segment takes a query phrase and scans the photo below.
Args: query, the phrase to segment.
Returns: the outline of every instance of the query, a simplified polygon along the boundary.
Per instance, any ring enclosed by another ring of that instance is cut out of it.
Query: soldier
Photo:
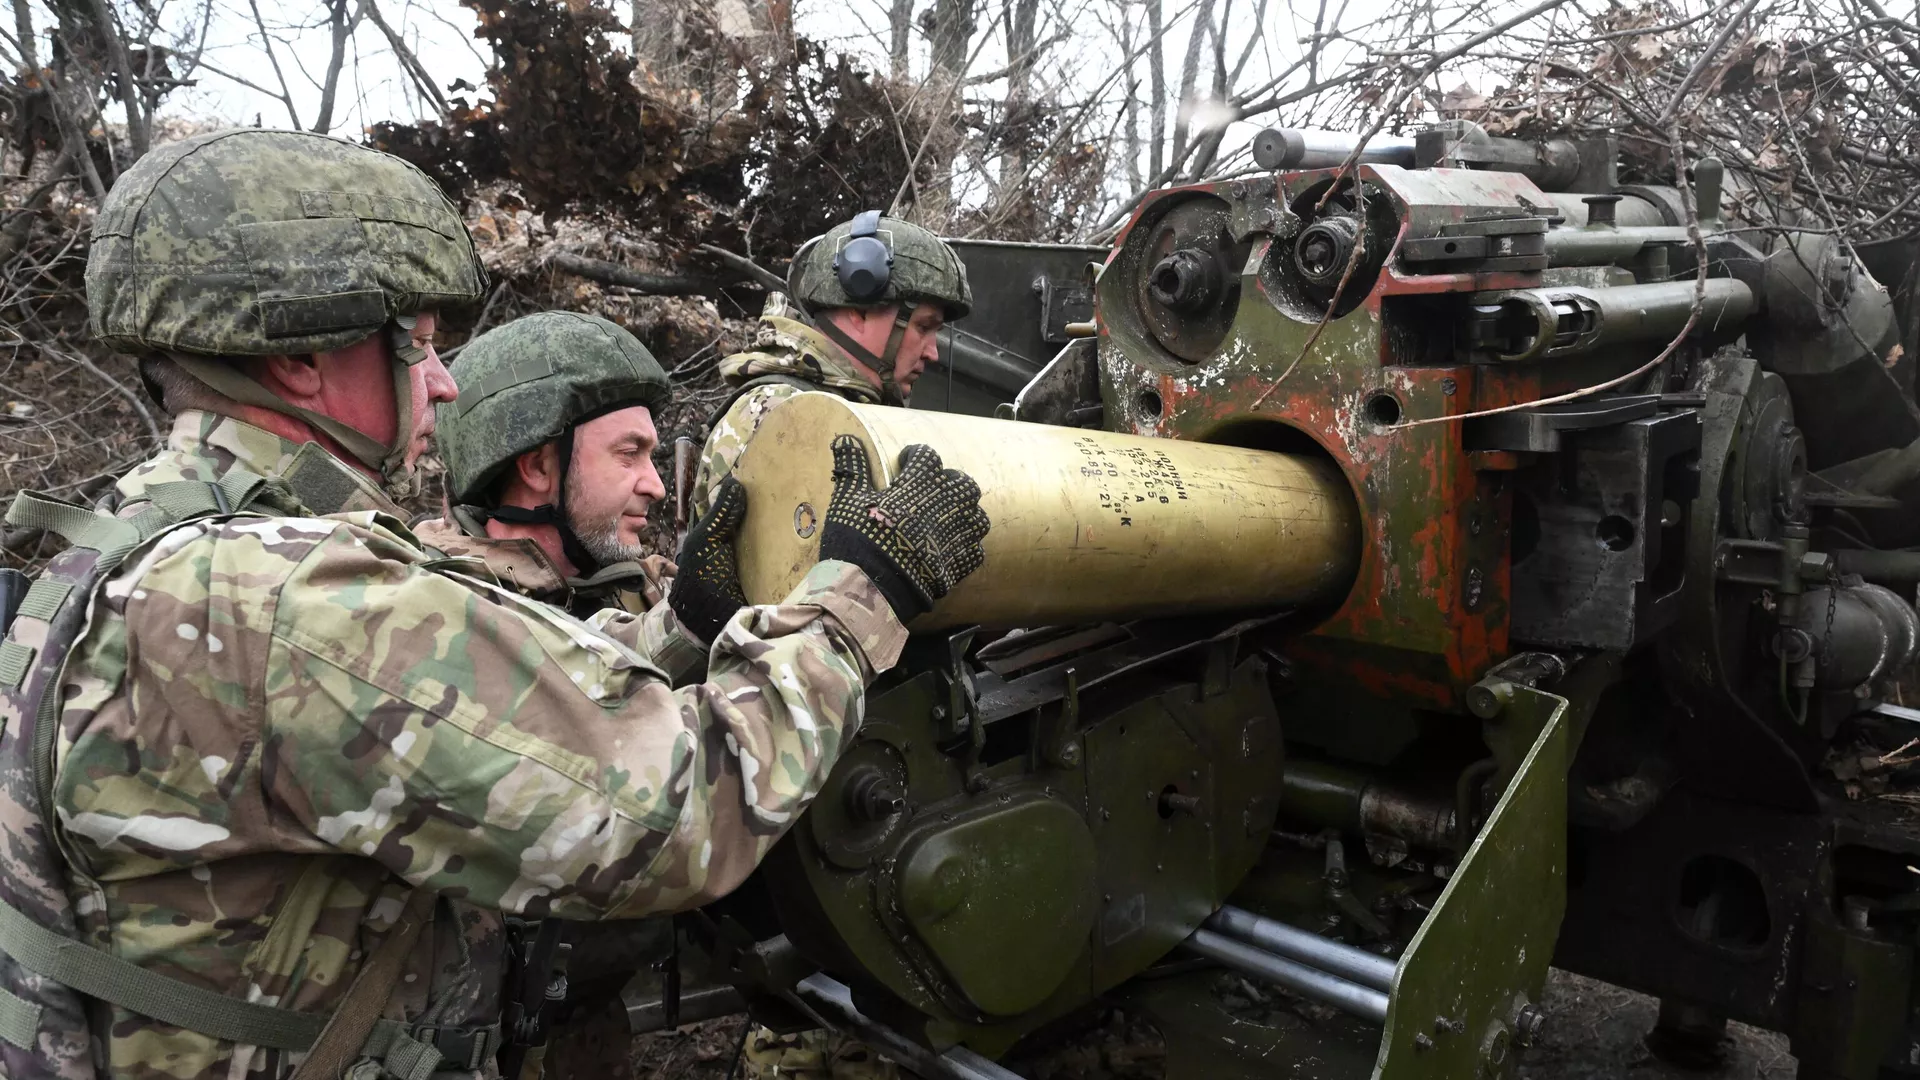
[[[522,318],[469,341],[456,364],[460,397],[438,408],[436,437],[447,471],[449,514],[414,525],[422,544],[447,556],[479,558],[507,587],[586,617],[607,606],[648,615],[641,632],[642,653],[677,681],[694,673],[706,661],[706,644],[685,634],[663,598],[675,564],[640,543],[648,512],[666,493],[650,455],[658,440],[653,418],[670,400],[669,379],[648,350],[626,330],[598,316],[546,311]]]
[[[805,391],[826,391],[853,400],[905,406],[913,383],[938,360],[937,335],[944,322],[965,316],[973,302],[965,267],[951,247],[925,228],[869,211],[806,243],[793,259],[789,275],[789,296],[770,296],[750,351],[724,358],[720,369],[734,393],[719,410],[703,447],[696,485],[695,513],[706,510],[764,416],[781,401]],[[794,316],[796,301],[812,317],[812,327]]]
[[[501,585],[584,618],[608,606],[644,614],[639,650],[677,684],[706,664],[707,647],[680,631],[671,607],[662,603],[674,565],[640,543],[648,512],[666,493],[650,456],[658,441],[654,418],[672,397],[669,379],[650,352],[623,327],[598,316],[552,311],[525,316],[468,341],[451,371],[461,390],[456,401],[437,406],[436,442],[447,469],[448,514],[412,526],[424,546],[445,556],[478,560]],[[545,949],[528,962],[538,971],[550,968],[562,939],[568,946],[565,1003],[528,1002],[551,1027],[547,1048],[528,1048],[550,1080],[630,1075],[630,1035],[620,991],[633,972],[670,955],[671,918],[575,925],[545,936],[516,920],[508,929],[523,939],[515,955]]]
[[[769,296],[751,350],[724,358],[720,369],[734,393],[720,409],[704,444],[694,488],[696,513],[704,510],[730,476],[735,463],[762,419],[779,403],[806,391],[826,391],[856,401],[905,406],[913,383],[938,360],[937,333],[947,320],[965,316],[973,302],[965,268],[955,252],[932,232],[908,222],[867,212],[806,243],[794,258],[789,275],[789,294]],[[784,1035],[756,1026],[744,1045],[744,1073],[752,1080],[893,1080],[898,1071],[862,1042],[833,1033],[813,1031]],[[811,326],[797,318],[792,306],[797,301],[813,319]]]
[[[309,134],[251,129],[200,136],[155,149],[122,175],[96,218],[86,280],[94,330],[106,343],[136,354],[175,418],[167,446],[120,481],[105,513],[23,493],[7,520],[54,530],[73,543],[36,581],[0,649],[0,1072],[16,1080],[162,1074],[176,1078],[492,1075],[500,1034],[504,918],[626,919],[691,907],[732,890],[798,816],[858,723],[865,683],[895,662],[911,619],[978,563],[987,524],[974,485],[918,446],[903,455],[902,478],[936,486],[931,517],[872,487],[863,450],[841,447],[820,564],[781,605],[743,608],[729,539],[748,509],[737,481],[691,531],[668,599],[684,629],[711,645],[706,682],[676,690],[636,649],[641,618],[611,609],[584,622],[431,559],[399,520],[384,488],[402,488],[455,386],[432,350],[436,311],[476,301],[484,276],[456,210],[417,168],[359,145]],[[922,538],[917,552],[896,535],[902,520]]]

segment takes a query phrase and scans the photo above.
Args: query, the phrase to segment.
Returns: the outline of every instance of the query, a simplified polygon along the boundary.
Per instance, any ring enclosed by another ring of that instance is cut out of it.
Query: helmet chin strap
[[[880,380],[880,395],[883,404],[904,407],[911,392],[898,384],[895,374],[897,356],[909,323],[909,314],[905,304],[896,306],[896,317],[883,355],[877,356],[841,328],[831,318],[823,316],[812,320],[818,329],[853,358],[871,368]]]
[[[390,364],[395,389],[396,431],[393,442],[388,446],[331,416],[287,402],[228,363],[200,356],[171,352],[165,354],[186,373],[213,390],[233,400],[292,417],[331,437],[359,463],[378,474],[391,495],[413,481],[405,459],[412,441],[412,390],[410,368],[426,360],[427,351],[412,340],[416,317],[404,316],[394,319],[383,329],[395,363]]]
[[[590,577],[601,569],[601,563],[589,552],[573,529],[566,509],[574,442],[573,428],[556,440],[559,461],[556,494],[553,501],[531,508],[504,505],[485,511],[487,517],[509,523],[553,526],[559,537],[563,552],[580,578]]]

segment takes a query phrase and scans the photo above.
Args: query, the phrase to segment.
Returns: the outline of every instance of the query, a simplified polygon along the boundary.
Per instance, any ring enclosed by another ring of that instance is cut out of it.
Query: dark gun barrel
[[[1272,171],[1332,168],[1344,164],[1360,140],[1356,135],[1303,129],[1265,129],[1256,136],[1252,148],[1253,157],[1260,168]],[[1415,144],[1412,138],[1376,135],[1367,142],[1358,160],[1363,164],[1392,164],[1410,168],[1415,165]]]

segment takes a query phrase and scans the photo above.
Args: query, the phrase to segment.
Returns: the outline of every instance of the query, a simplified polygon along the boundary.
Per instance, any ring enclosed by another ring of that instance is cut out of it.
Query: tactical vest
[[[380,1019],[408,951],[432,915],[433,895],[416,890],[386,938],[368,958],[332,1017],[257,1004],[163,976],[99,949],[81,937],[66,881],[72,872],[55,837],[52,792],[64,662],[84,631],[95,592],[128,558],[168,531],[190,521],[306,513],[285,484],[234,467],[216,483],[177,481],[152,485],[143,497],[151,504],[135,516],[122,518],[30,491],[19,494],[5,515],[8,526],[50,530],[70,543],[32,582],[0,646],[0,1073],[13,1080],[96,1080],[98,1059],[89,1015],[104,1016],[104,1002],[176,1027],[240,1045],[308,1053],[294,1080],[334,1080],[358,1059],[378,1062],[380,1076],[424,1080],[440,1068],[476,1070],[500,1048],[499,1028],[435,1028]]]

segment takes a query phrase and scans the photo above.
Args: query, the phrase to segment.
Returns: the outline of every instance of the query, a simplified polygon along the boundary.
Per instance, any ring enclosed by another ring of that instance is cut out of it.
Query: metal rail
[[[1335,1007],[1373,1023],[1384,1024],[1389,1001],[1385,993],[1203,928],[1194,932],[1184,943],[1184,948],[1241,973],[1268,981],[1316,1001]]]
[[[801,981],[792,992],[793,998],[828,1027],[850,1032],[894,1060],[929,1080],[1023,1080],[1018,1075],[966,1048],[957,1046],[938,1053],[920,1045],[901,1033],[867,1017],[854,1005],[848,987],[823,974],[815,974]]]
[[[1390,991],[1397,964],[1389,959],[1233,906],[1224,906],[1206,921],[1207,928],[1239,941],[1384,993]]]

